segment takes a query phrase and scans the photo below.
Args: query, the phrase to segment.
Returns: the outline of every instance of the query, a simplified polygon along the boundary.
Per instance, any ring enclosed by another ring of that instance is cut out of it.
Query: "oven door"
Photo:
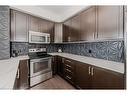
[[[30,77],[33,77],[47,72],[51,71],[51,57],[46,57],[48,58],[34,59],[30,60]]]

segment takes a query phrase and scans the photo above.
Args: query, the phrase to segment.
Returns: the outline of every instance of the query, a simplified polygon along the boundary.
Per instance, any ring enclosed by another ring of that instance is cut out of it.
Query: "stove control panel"
[[[46,52],[46,48],[32,48],[34,49],[29,49],[29,52]]]

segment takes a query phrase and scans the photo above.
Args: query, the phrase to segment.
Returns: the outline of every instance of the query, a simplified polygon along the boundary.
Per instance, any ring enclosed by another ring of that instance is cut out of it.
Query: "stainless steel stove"
[[[52,74],[51,63],[51,55],[48,55],[46,49],[47,48],[36,48],[32,49],[29,49],[30,64],[30,86],[33,86],[37,84],[50,78],[52,78]]]

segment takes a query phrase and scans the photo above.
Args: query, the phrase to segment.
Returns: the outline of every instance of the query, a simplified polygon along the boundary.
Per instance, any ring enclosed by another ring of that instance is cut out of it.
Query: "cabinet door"
[[[39,18],[31,16],[29,16],[29,31],[32,31],[39,32]]]
[[[25,89],[29,87],[29,79],[28,81],[29,76],[28,78],[29,73],[28,60],[21,60],[19,66],[19,89]]]
[[[20,88],[19,81],[20,81],[19,78],[19,66],[18,68],[15,80],[14,84],[13,89],[16,90]]]
[[[63,63],[64,59],[62,57],[58,56],[57,57],[57,62],[58,68],[57,66],[58,74],[62,77],[64,77],[64,61]]]
[[[98,39],[110,39],[123,38],[123,7],[121,6],[100,6],[98,7],[97,8],[97,14],[98,30]]]
[[[55,34],[54,38],[55,37],[54,39],[54,43],[62,43],[62,39],[63,39],[62,35],[63,29],[63,23],[55,23],[54,27],[56,28],[54,30]]]
[[[81,30],[80,34],[81,40],[93,40],[95,38],[96,32],[96,7],[92,7],[88,9],[81,13]]]
[[[54,32],[54,23],[49,21],[47,21],[47,33],[51,34],[50,35],[51,42],[54,42],[54,35],[55,37]]]
[[[70,41],[72,42],[81,40],[80,39],[80,32],[81,34],[80,29],[80,15],[77,15],[71,19],[71,26],[70,37]]]
[[[68,33],[67,35],[68,32],[66,32],[67,30],[67,28],[66,21],[63,25],[63,30],[62,34],[63,38],[62,37],[63,42],[67,42],[68,39],[67,38]]]
[[[123,74],[118,73],[113,71],[111,71],[97,67],[93,67],[93,71],[91,72],[93,72],[92,79],[92,88],[95,89],[123,89],[124,87],[124,78]]]
[[[91,83],[91,79],[89,73],[90,75],[89,71],[90,69],[89,65],[88,65],[84,63],[78,63],[80,62],[76,63],[76,69],[75,73],[76,71],[75,78],[75,82],[77,87],[80,88],[85,89],[89,89],[91,84],[89,83]]]
[[[46,33],[48,33],[48,24],[46,20],[40,19],[39,22],[39,32]]]
[[[56,75],[57,73],[57,56],[53,56],[52,59],[52,65],[53,75]]]
[[[38,18],[39,20],[38,24],[39,26],[39,32],[45,33],[49,33],[50,35],[51,42],[54,42],[54,35],[55,37],[54,32],[54,23],[43,19]]]
[[[70,42],[70,37],[71,25],[71,20],[67,20],[63,25],[63,42]]]
[[[54,23],[53,22],[42,19],[40,19],[39,24],[39,32],[41,32],[50,34],[50,38],[51,42],[54,42],[54,35],[55,37],[54,32]]]
[[[28,15],[17,11],[11,10],[11,40],[13,41],[28,42]]]

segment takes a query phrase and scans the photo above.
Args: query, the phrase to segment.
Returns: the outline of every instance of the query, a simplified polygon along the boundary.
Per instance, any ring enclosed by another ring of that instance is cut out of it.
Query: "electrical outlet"
[[[87,52],[92,53],[92,51],[90,50]]]

